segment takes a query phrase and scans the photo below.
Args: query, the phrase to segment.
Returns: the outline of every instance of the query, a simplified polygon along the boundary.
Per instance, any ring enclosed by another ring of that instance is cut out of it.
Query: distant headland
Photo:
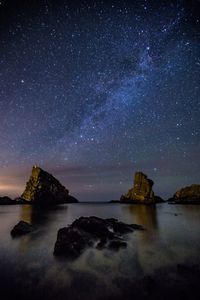
[[[69,203],[77,203],[79,202],[76,198],[69,194],[69,190],[62,185],[54,176],[37,166],[33,166],[31,174],[24,191],[20,197],[12,199],[7,196],[0,197],[0,205],[27,204],[34,204],[43,206],[46,205],[53,205]],[[167,202],[171,204],[200,204],[200,184],[192,184],[191,186],[185,187],[177,191],[171,198],[166,201],[159,196],[154,194],[153,187],[154,183],[153,180],[149,179],[147,175],[142,172],[136,172],[134,178],[133,187],[129,189],[127,193],[121,196],[119,200],[113,200],[107,203],[135,204],[143,204],[147,205]]]

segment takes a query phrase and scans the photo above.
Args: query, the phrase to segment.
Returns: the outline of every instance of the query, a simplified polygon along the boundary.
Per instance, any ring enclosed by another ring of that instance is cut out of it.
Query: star
[[[192,184],[199,181],[199,136],[200,132],[199,117],[200,113],[199,96],[200,51],[199,18],[196,13],[195,6],[182,1],[175,5],[172,0],[155,3],[148,1],[119,1],[111,3],[103,0],[92,4],[87,0],[83,3],[63,4],[50,0],[42,4],[39,0],[36,4],[30,3],[30,7],[22,3],[12,11],[6,1],[0,1],[2,12],[1,24],[0,95],[0,163],[4,168],[0,174],[0,180],[4,175],[5,167],[10,181],[18,170],[22,170],[23,175],[16,181],[23,185],[29,170],[33,164],[42,165],[44,169],[49,169],[58,176],[62,175],[63,182],[69,190],[74,189],[76,197],[82,200],[104,200],[98,192],[103,192],[106,198],[117,199],[125,192],[124,188],[129,186],[135,171],[141,170],[154,179],[152,175],[156,175],[156,182],[160,195],[165,198],[185,183],[183,179],[186,173]],[[18,197],[15,183],[11,192]],[[168,188],[164,183],[169,181]],[[174,174],[178,174],[175,181]],[[82,196],[81,186],[84,191]]]

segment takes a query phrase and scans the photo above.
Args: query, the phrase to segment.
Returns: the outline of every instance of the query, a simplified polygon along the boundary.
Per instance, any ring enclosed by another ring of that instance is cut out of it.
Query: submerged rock
[[[173,197],[168,200],[170,203],[181,204],[200,204],[200,184],[193,184],[190,186],[188,186],[181,189],[176,192],[173,196]]]
[[[11,231],[11,235],[14,236],[18,236],[26,234],[32,232],[34,229],[34,227],[30,224],[26,222],[22,221],[21,221],[16,225],[15,225],[13,229]]]
[[[55,178],[50,174],[47,172],[36,166],[34,166],[32,170],[32,173],[30,177],[28,182],[27,182],[25,190],[21,196],[21,198],[32,203],[43,205],[50,204],[74,203],[78,202],[78,200],[73,197],[69,195],[69,191]]]
[[[105,248],[114,249],[116,250],[123,247],[126,247],[126,242],[122,238],[122,234],[125,234],[131,232],[135,229],[143,229],[142,225],[131,224],[127,224],[119,222],[115,219],[103,219],[93,216],[89,217],[82,217],[74,221],[70,226],[63,228],[58,231],[57,238],[54,249],[54,255],[59,256],[63,256],[69,258],[75,258],[81,255],[82,252],[88,247],[94,247],[101,250]]]
[[[136,172],[135,175],[133,188],[130,189],[127,194],[121,196],[120,200],[121,202],[134,203],[144,203],[148,204],[155,203],[154,194],[153,190],[152,189],[154,182],[150,179],[144,173],[140,172]]]

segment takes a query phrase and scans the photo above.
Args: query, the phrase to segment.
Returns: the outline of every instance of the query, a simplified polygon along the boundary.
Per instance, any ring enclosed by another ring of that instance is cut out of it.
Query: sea
[[[42,209],[29,205],[20,205],[0,206],[0,299],[43,299],[47,300],[80,299],[125,299],[163,299],[178,298],[184,299],[191,290],[196,293],[200,280],[200,205],[171,205],[166,203],[153,206],[112,203],[73,203]],[[69,225],[76,219],[82,216],[97,216],[103,218],[115,218],[126,223],[142,224],[145,229],[144,231],[138,230],[126,235],[127,248],[114,251],[106,249],[100,250],[89,248],[78,258],[74,260],[56,258],[53,253],[58,230]],[[10,234],[11,229],[21,220],[28,222],[35,226],[36,230],[29,234],[14,239]]]

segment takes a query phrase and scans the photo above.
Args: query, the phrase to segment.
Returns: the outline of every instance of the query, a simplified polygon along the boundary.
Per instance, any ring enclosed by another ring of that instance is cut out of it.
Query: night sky
[[[0,0],[0,194],[14,196],[20,195],[30,174],[32,165],[37,165],[53,174],[81,201],[102,201],[117,199],[131,187],[135,170],[141,170],[155,181],[154,191],[165,198],[169,197],[179,188],[192,183],[200,183],[200,16],[199,1],[83,1],[40,0],[12,1]]]

